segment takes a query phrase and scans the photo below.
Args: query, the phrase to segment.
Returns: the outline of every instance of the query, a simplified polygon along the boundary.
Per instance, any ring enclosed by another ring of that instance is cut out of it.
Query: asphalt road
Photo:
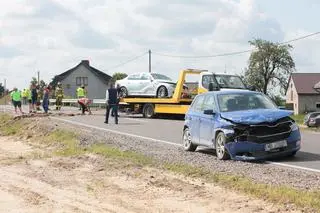
[[[159,142],[168,142],[167,145],[181,145],[181,141],[183,124],[183,120],[161,119],[145,119],[140,117],[123,115],[119,118],[119,125],[115,125],[113,117],[110,117],[109,124],[104,124],[104,111],[97,111],[93,110],[94,115],[90,116],[58,117],[61,119],[72,122],[76,124],[83,124],[94,128],[105,129],[121,133],[134,135],[138,137],[145,137],[156,140]],[[302,147],[301,149],[294,158],[286,158],[281,160],[273,161],[276,164],[302,169],[316,170],[320,173],[320,133],[305,131],[301,131],[302,137]],[[79,112],[76,108],[68,108],[64,107],[63,112]],[[9,109],[12,110],[12,106],[0,106],[5,111]]]
[[[63,119],[92,126],[135,135],[159,140],[159,142],[164,141],[170,142],[176,144],[181,144],[183,121],[179,120],[159,119],[146,119],[138,117],[122,115],[119,119],[119,125],[114,125],[114,120],[111,116],[108,124],[104,124],[104,117],[101,115],[95,115],[91,116],[62,117]],[[275,161],[274,162],[280,165],[293,167],[297,168],[301,167],[301,169],[305,168],[309,169],[320,170],[320,133],[315,133],[307,131],[301,131],[302,135],[302,147],[301,149],[294,158],[287,158]]]

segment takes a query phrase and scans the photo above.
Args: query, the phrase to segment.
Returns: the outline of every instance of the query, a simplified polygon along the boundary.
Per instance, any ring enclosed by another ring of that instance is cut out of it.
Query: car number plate
[[[285,140],[281,140],[283,141],[279,141],[272,143],[266,144],[265,147],[265,151],[269,151],[271,150],[280,148],[288,146],[287,145],[287,141]]]

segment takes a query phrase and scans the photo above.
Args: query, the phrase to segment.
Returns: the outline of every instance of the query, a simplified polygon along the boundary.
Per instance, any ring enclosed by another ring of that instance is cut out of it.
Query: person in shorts
[[[21,114],[23,114],[21,107],[22,103],[21,102],[22,96],[21,91],[20,91],[15,87],[11,93],[11,95],[10,93],[11,99],[15,109],[15,113],[17,113],[17,108],[19,108]]]
[[[38,97],[38,93],[37,86],[34,84],[32,84],[31,89],[31,110],[34,112],[36,112],[36,106]]]

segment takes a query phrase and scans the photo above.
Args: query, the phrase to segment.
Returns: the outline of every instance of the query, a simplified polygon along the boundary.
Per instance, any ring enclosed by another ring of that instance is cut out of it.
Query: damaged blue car
[[[218,159],[223,160],[231,159],[236,160],[264,160],[276,157],[285,156],[294,156],[300,148],[301,144],[301,137],[299,128],[293,119],[289,118],[293,111],[279,109],[267,96],[259,92],[244,90],[234,90],[227,89],[223,90],[213,91],[198,95],[195,97],[188,111],[185,116],[185,120],[183,132],[183,146],[186,151],[195,151],[199,145],[214,149]]]

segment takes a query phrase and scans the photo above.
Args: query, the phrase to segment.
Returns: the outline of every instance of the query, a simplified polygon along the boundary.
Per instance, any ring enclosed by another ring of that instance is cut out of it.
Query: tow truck
[[[128,113],[137,114],[142,114],[146,118],[152,118],[160,114],[183,115],[186,113],[194,97],[197,95],[208,91],[209,85],[212,84],[214,90],[227,89],[248,89],[243,82],[240,77],[236,75],[224,74],[218,74],[211,72],[207,70],[193,69],[185,69],[180,71],[179,77],[172,97],[166,98],[158,98],[130,97],[120,98],[120,108]],[[199,75],[197,82],[188,85],[195,87],[188,91],[185,90],[188,88],[190,89],[186,84],[185,80],[187,75]]]

